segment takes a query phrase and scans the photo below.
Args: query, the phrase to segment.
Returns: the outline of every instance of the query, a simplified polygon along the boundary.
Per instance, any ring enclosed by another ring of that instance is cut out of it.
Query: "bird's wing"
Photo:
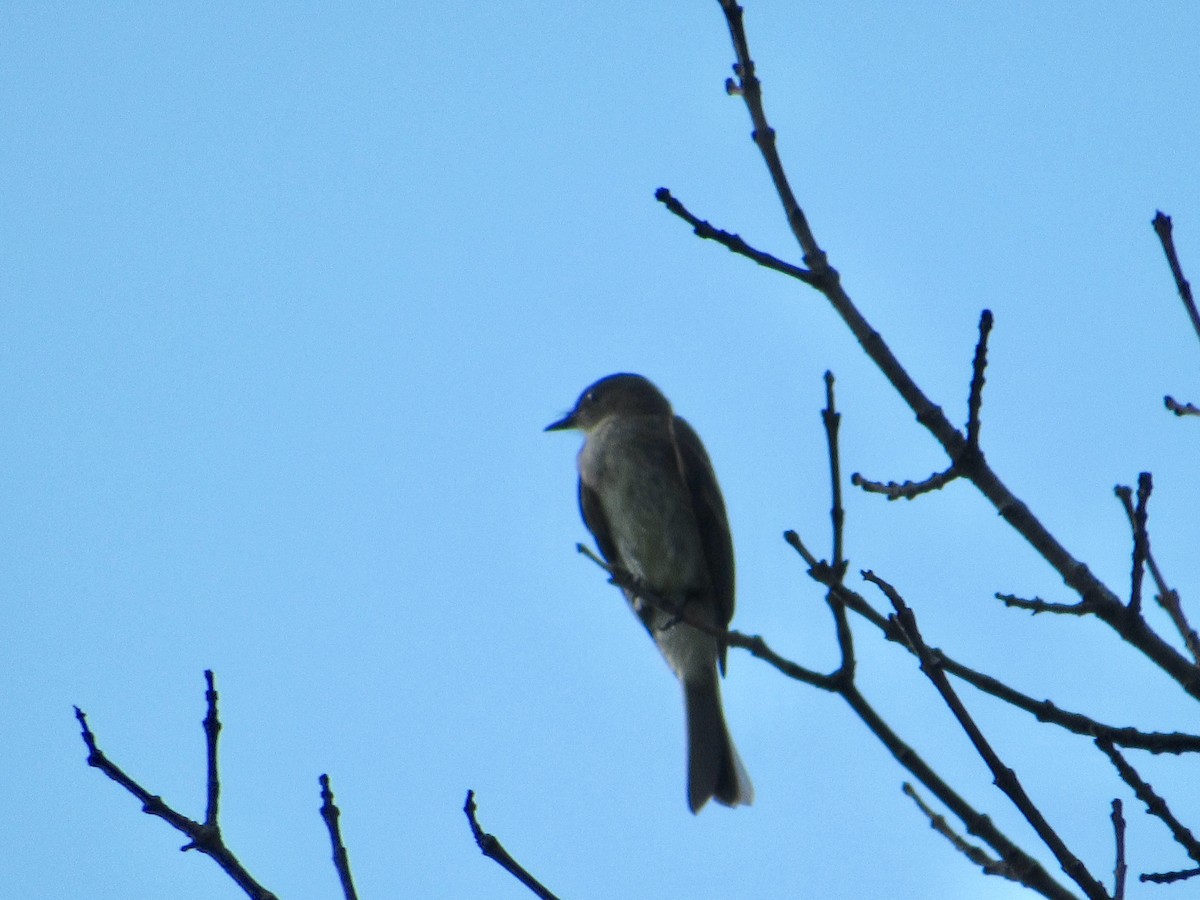
[[[621,559],[601,503],[599,494],[587,485],[581,477],[579,484],[579,500],[581,512],[586,526],[593,535],[603,556],[611,566],[625,570],[625,566]],[[653,637],[655,632],[654,623],[656,612],[654,607],[641,603],[631,590],[622,587],[622,591],[636,614]]]
[[[621,566],[616,545],[613,539],[607,519],[604,513],[598,493],[587,485],[581,477],[579,481],[579,503],[582,516],[585,524],[594,537],[604,558],[612,565]]]
[[[703,544],[711,582],[717,604],[718,624],[726,628],[733,615],[735,575],[732,541],[725,508],[713,467],[698,435],[684,419],[676,416],[673,421],[673,435],[681,474],[688,488]]]

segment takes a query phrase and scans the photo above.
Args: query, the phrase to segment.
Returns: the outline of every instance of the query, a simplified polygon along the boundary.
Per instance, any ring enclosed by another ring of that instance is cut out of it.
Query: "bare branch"
[[[826,437],[830,468],[831,492],[832,565],[830,569],[836,580],[827,593],[826,599],[835,620],[836,633],[841,655],[841,664],[832,677],[840,680],[853,681],[856,666],[852,631],[849,623],[845,605],[838,597],[836,587],[840,586],[846,569],[843,546],[844,534],[844,513],[840,482],[840,455],[838,445],[838,433],[841,415],[836,410],[834,394],[834,375],[827,370],[824,377],[826,392],[826,404],[821,414]]]
[[[981,315],[979,330],[980,334],[974,352],[968,402],[968,417],[965,443],[949,467],[920,482],[906,481],[902,483],[891,481],[886,483],[870,480],[858,473],[852,474],[851,483],[870,493],[884,494],[889,501],[900,499],[911,500],[926,493],[941,489],[962,475],[964,462],[975,462],[974,457],[980,456],[979,441],[981,407],[987,360],[987,342],[995,320],[990,310],[984,310]]]
[[[985,674],[976,671],[950,658],[935,648],[931,648],[943,669],[980,690],[1034,715],[1038,721],[1054,724],[1068,731],[1091,738],[1103,737],[1120,746],[1146,750],[1155,754],[1164,753],[1178,754],[1200,752],[1200,736],[1178,732],[1145,732],[1133,728],[1107,725],[1081,714],[1062,709],[1049,700],[1036,700]]]
[[[1166,611],[1179,632],[1194,659],[1200,662],[1200,637],[1190,624],[1183,612],[1179,595],[1176,590],[1167,588],[1163,582],[1152,557],[1149,557],[1152,572],[1155,576],[1160,591],[1156,598],[1162,608]]]
[[[1157,587],[1156,600],[1167,613],[1195,662],[1200,663],[1200,637],[1192,627],[1184,614],[1178,592],[1168,586],[1152,552],[1148,532],[1145,532],[1144,543],[1145,560]],[[1130,523],[1136,532],[1137,515],[1132,498],[1132,490],[1127,486],[1117,485],[1113,491],[1122,503]]]
[[[1112,802],[1112,810],[1111,817],[1114,829],[1115,844],[1114,885],[1113,900],[1124,900],[1127,871],[1127,866],[1125,858],[1125,838],[1126,824],[1123,814],[1122,802],[1115,798]]]
[[[75,706],[75,714],[88,750],[88,764],[98,769],[138,799],[143,804],[143,812],[161,818],[189,839],[181,850],[196,850],[214,860],[252,900],[277,900],[276,895],[259,884],[224,843],[216,817],[219,780],[216,763],[216,741],[220,728],[217,716],[217,696],[211,671],[206,671],[208,713],[204,722],[208,748],[208,812],[214,818],[202,824],[179,813],[164,802],[161,797],[153,795],[115,764],[98,748],[95,736],[88,725],[85,713]]]
[[[1075,895],[1063,887],[1032,857],[1026,853],[997,828],[989,816],[979,813],[956,792],[906,743],[902,741],[862,696],[852,682],[841,688],[841,694],[847,703],[900,764],[911,773],[962,821],[968,832],[984,841],[998,853],[1015,880],[1045,897],[1055,900],[1076,900]]]
[[[837,273],[828,266],[826,255],[817,244],[806,218],[793,193],[776,148],[775,131],[768,123],[762,102],[761,84],[756,75],[755,65],[751,58],[743,23],[743,10],[735,0],[720,0],[730,33],[737,60],[733,68],[736,78],[735,91],[727,91],[741,96],[747,106],[754,128],[752,138],[760,150],[786,214],[789,225],[804,253],[804,261],[817,279],[828,286],[837,282]]]
[[[961,853],[971,862],[979,866],[985,874],[1000,876],[1019,883],[1020,879],[1002,862],[992,857],[983,849],[970,843],[950,826],[945,817],[935,812],[917,793],[910,783],[905,782],[902,786],[903,792],[910,797],[929,820],[931,828],[943,836]]]
[[[1162,245],[1178,291],[1194,329],[1200,339],[1200,314],[1193,298],[1190,284],[1184,276],[1179,260],[1173,238],[1172,218],[1157,210],[1155,217],[1152,221],[1152,225]]]
[[[1109,758],[1120,776],[1146,806],[1148,813],[1161,820],[1171,832],[1172,836],[1194,861],[1200,862],[1200,844],[1189,830],[1174,815],[1163,798],[1157,794],[1150,784],[1144,780],[1110,741],[1100,738],[1094,742]]]
[[[1173,238],[1172,218],[1157,210],[1152,225],[1161,243],[1174,279],[1177,290],[1182,300],[1193,328],[1200,338],[1200,315],[1193,297],[1191,287],[1182,270]],[[1164,405],[1177,416],[1200,416],[1200,408],[1191,403],[1183,403],[1168,395],[1164,397]]]
[[[1025,791],[1014,771],[1005,765],[980,730],[953,689],[939,663],[921,637],[914,613],[890,584],[872,573],[864,572],[863,577],[880,587],[895,607],[897,622],[920,660],[921,668],[937,689],[993,775],[994,782],[1009,798],[1031,825],[1058,861],[1061,867],[1091,900],[1109,900],[1109,896],[1103,887],[1091,874],[1081,860],[1072,853]]]
[[[557,900],[557,897],[546,888],[516,861],[505,849],[498,839],[492,835],[483,831],[476,818],[476,806],[473,790],[468,790],[464,807],[464,812],[467,816],[474,839],[485,856],[491,858],[528,888],[533,893],[544,900]]]
[[[830,463],[831,494],[832,554],[833,565],[838,568],[843,562],[843,534],[845,513],[842,503],[840,480],[840,455],[838,449],[838,433],[841,416],[835,409],[834,390],[835,377],[831,371],[826,371],[824,377],[826,392],[826,405],[821,414],[827,438],[827,444]]]
[[[987,343],[993,324],[993,316],[990,310],[982,311],[979,327],[979,336],[973,360],[972,375],[968,404],[967,441],[968,446],[977,450],[979,446],[980,414],[987,359]]]
[[[342,888],[345,900],[357,900],[357,894],[354,886],[349,863],[348,852],[344,844],[340,830],[340,811],[335,802],[328,775],[323,773],[319,779],[322,801],[320,812],[329,832],[332,849],[332,857]]]
[[[900,483],[892,481],[884,483],[867,479],[857,472],[851,475],[851,483],[861,488],[866,492],[884,494],[888,500],[905,499],[911,500],[923,494],[938,490],[960,477],[957,465],[953,464],[947,469],[919,482],[907,481]]]
[[[1167,884],[1185,880],[1200,876],[1200,868],[1162,873],[1147,873],[1139,876],[1139,881],[1163,884]]]
[[[1200,752],[1200,736],[1177,732],[1168,733],[1140,731],[1131,727],[1106,725],[1082,714],[1062,709],[1048,700],[1037,700],[988,675],[969,667],[934,648],[945,671],[965,681],[980,690],[1032,714],[1040,721],[1057,725],[1069,731],[1091,738],[1103,736],[1121,746],[1147,750],[1153,753],[1179,753]],[[912,652],[893,619],[878,612],[864,597],[843,584],[831,567],[815,558],[793,530],[784,533],[785,540],[807,561],[810,577],[834,591],[841,602],[877,627],[886,639],[899,644]]]
[[[1200,416],[1200,408],[1191,403],[1184,403],[1176,400],[1168,394],[1164,398],[1164,406],[1178,416]]]
[[[1142,583],[1144,578],[1145,564],[1149,543],[1147,528],[1148,511],[1147,506],[1152,489],[1151,473],[1144,472],[1139,475],[1137,501],[1132,523],[1134,532],[1131,589],[1129,605],[1132,612],[1139,613],[1141,608]]]
[[[995,597],[1011,608],[1024,609],[1036,614],[1044,612],[1073,615],[1084,615],[1093,611],[1091,607],[1085,599],[1075,603],[1065,603],[1045,601],[1040,598],[1027,599],[1004,593],[996,593]]]
[[[220,785],[218,770],[218,741],[221,725],[217,714],[218,700],[213,672],[207,669],[204,674],[206,682],[206,700],[207,710],[203,725],[206,741],[207,796],[205,824],[210,827],[217,827],[219,811]]]
[[[691,225],[695,234],[700,238],[713,240],[735,253],[743,256],[762,266],[782,273],[808,284],[814,284],[814,277],[812,273],[765,252],[757,250],[744,241],[740,236],[717,228],[693,215],[667,188],[659,187],[655,193],[655,198],[666,206],[668,210]]]

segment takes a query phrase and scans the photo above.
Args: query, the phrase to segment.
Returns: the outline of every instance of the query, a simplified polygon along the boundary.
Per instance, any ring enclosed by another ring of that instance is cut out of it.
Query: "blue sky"
[[[739,558],[738,626],[808,667],[831,667],[837,653],[822,597],[779,534],[792,527],[827,554],[828,486],[819,414],[826,368],[837,373],[845,470],[883,479],[922,478],[946,462],[815,293],[695,238],[652,199],[666,185],[698,214],[789,260],[798,258],[754,147],[743,105],[722,91],[733,57],[717,4],[43,4],[9,2],[0,13],[0,420],[0,577],[7,803],[0,819],[0,879],[17,897],[239,897],[231,881],[85,763],[70,705],[84,707],[105,751],[188,815],[203,813],[203,669],[215,668],[222,697],[225,836],[253,873],[282,897],[338,896],[318,809],[318,774],[332,775],[361,896],[523,897],[526,891],[475,851],[460,810],[467,788],[477,790],[482,824],[563,897],[1029,897],[974,873],[899,792],[905,775],[838,700],[792,683],[735,650],[724,687],[728,719],[759,794],[752,809],[686,811],[679,689],[618,594],[573,547],[586,536],[573,500],[576,437],[541,433],[595,377],[624,369],[652,377],[704,437],[724,488]],[[995,311],[983,445],[996,470],[1072,551],[1120,593],[1128,589],[1129,533],[1111,487],[1153,470],[1152,542],[1171,583],[1195,601],[1196,424],[1165,413],[1162,394],[1200,401],[1199,352],[1149,224],[1157,207],[1173,215],[1185,268],[1200,280],[1195,5],[788,3],[760,0],[746,11],[752,46],[797,195],[851,295],[929,394],[961,421],[979,310]],[[1004,611],[994,591],[1070,600],[1057,579],[966,484],[908,504],[847,493],[850,572],[870,567],[906,593],[930,641],[1030,692],[1123,725],[1187,731],[1195,711],[1162,676],[1124,655],[1102,626]],[[1108,798],[1127,798],[1134,871],[1187,865],[1087,745],[964,692],[1034,797],[1099,877],[1112,871]],[[956,786],[1025,847],[1036,847],[910,659],[859,628],[863,691]],[[1134,757],[1164,789],[1195,809],[1194,767]]]

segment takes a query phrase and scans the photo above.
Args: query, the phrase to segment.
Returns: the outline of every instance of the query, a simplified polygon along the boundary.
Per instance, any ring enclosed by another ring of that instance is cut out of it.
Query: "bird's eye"
[[[584,404],[592,404],[595,400],[595,391],[590,391],[585,394],[583,400]]]

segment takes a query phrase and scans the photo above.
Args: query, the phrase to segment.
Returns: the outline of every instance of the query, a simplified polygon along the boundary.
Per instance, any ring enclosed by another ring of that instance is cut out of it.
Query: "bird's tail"
[[[730,807],[752,803],[754,795],[753,786],[729,735],[723,713],[715,665],[711,677],[694,683],[684,682],[688,743],[688,803],[693,813],[697,813],[711,797],[717,802]]]

